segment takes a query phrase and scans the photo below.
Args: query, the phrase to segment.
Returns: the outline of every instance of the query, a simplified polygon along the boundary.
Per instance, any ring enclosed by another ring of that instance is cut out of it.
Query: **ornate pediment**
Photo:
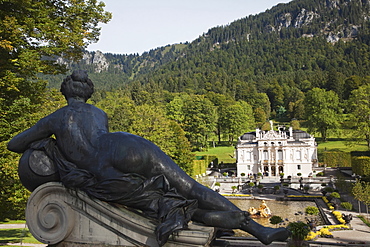
[[[278,132],[271,130],[267,132],[263,137],[263,139],[271,140],[272,139],[280,139],[282,138],[280,134]]]

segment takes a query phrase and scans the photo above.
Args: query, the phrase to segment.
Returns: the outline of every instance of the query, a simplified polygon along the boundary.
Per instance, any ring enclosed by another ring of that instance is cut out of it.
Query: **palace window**
[[[282,150],[278,150],[278,160],[283,160],[283,151]]]

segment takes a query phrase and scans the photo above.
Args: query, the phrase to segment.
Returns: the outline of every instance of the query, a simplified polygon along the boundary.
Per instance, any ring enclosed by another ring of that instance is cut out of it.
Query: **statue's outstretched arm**
[[[47,117],[42,119],[33,126],[30,128],[24,131],[12,138],[8,144],[7,148],[11,151],[19,153],[22,153],[26,151],[30,146],[33,142],[49,137],[53,134],[51,129],[50,116]]]

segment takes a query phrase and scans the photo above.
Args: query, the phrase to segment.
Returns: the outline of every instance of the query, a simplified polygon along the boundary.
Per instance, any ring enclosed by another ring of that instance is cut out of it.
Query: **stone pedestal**
[[[114,205],[91,198],[81,191],[66,189],[61,183],[55,182],[49,182],[38,187],[31,195],[28,202],[26,212],[26,220],[30,231],[35,238],[43,243],[59,247],[82,246],[158,246],[154,234],[155,224],[149,219],[144,217],[138,213],[122,207],[115,207]],[[176,232],[171,235],[165,246],[209,246],[215,235],[215,229],[194,223],[189,223],[189,229]]]

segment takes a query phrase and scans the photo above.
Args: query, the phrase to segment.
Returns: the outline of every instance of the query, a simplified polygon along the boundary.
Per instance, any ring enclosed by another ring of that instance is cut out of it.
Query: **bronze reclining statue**
[[[107,115],[101,110],[92,105],[86,103],[94,91],[93,84],[85,71],[74,71],[71,75],[66,77],[61,86],[61,91],[69,104],[38,121],[35,125],[14,137],[8,144],[8,149],[15,152],[22,153],[32,150],[37,150],[41,153],[35,154],[36,159],[46,155],[56,166],[57,176],[52,176],[50,180],[60,180],[68,188],[77,188],[96,198],[108,202],[112,202],[139,209],[147,216],[159,220],[155,231],[159,245],[165,244],[171,233],[181,229],[185,229],[190,220],[210,226],[228,229],[241,229],[253,235],[264,244],[269,244],[274,240],[283,241],[290,235],[286,228],[270,228],[262,226],[251,219],[248,212],[243,211],[218,193],[200,184],[189,176],[155,144],[139,136],[124,132],[109,132]],[[41,184],[36,180],[27,185],[30,191]]]

